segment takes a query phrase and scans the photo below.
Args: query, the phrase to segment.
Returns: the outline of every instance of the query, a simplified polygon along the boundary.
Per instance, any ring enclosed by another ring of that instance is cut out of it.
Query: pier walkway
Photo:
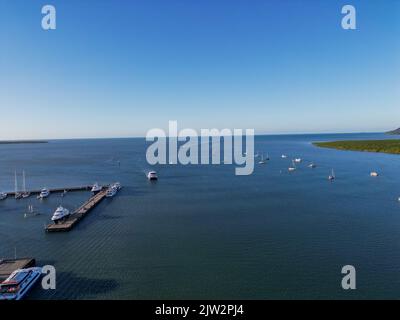
[[[69,231],[82,219],[95,207],[106,197],[107,187],[103,187],[103,189],[88,200],[81,206],[76,210],[65,220],[56,224],[54,223],[47,225],[45,229],[48,232],[64,232]]]

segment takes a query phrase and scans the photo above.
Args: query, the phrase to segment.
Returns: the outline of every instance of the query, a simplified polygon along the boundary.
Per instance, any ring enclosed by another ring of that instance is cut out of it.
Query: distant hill
[[[1,141],[0,139],[0,144],[31,144],[44,143],[48,143],[48,141],[38,140],[23,140],[7,141]]]
[[[392,131],[387,132],[387,134],[398,135],[400,135],[400,128],[397,129]]]

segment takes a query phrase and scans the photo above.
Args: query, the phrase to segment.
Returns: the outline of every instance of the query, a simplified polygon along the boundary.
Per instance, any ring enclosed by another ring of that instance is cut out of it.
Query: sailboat
[[[332,168],[331,175],[329,175],[328,180],[332,181],[335,180],[335,174],[333,169]]]
[[[26,185],[25,172],[23,169],[23,187],[22,198],[28,198],[30,196],[30,192],[27,192],[26,189]]]
[[[18,189],[17,174],[15,170],[15,196],[14,194],[16,200],[17,199],[21,199],[22,197],[22,195],[19,191],[18,193]]]
[[[0,191],[0,200],[3,200],[7,198],[8,194],[4,192]]]
[[[33,205],[29,205],[28,208],[27,214],[26,212],[24,215],[25,219],[26,218],[30,216],[36,216],[40,214],[39,212],[35,211]]]
[[[264,159],[264,155],[262,153],[261,157],[261,161],[260,159],[259,164],[266,164],[266,160],[268,159]]]
[[[290,171],[295,171],[296,169],[295,161],[293,159],[292,162],[292,166],[288,168],[288,171],[292,172]]]

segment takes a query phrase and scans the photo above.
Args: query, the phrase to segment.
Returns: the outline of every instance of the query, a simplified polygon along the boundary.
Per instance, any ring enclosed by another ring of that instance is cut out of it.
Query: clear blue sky
[[[291,0],[260,1],[230,0],[148,0],[135,1],[115,0],[45,0],[0,0],[0,139],[103,137],[120,137],[144,135],[148,129],[156,127],[166,128],[168,120],[178,120],[180,127],[207,128],[253,128],[259,133],[343,132],[388,130],[400,126],[400,0],[379,1]],[[52,3],[57,8],[57,31],[41,30],[41,6]],[[346,31],[341,28],[341,6],[351,4],[357,8],[357,31]]]

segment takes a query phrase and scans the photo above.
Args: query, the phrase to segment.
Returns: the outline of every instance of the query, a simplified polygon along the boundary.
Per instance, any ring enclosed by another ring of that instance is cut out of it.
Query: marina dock
[[[20,269],[34,267],[36,263],[35,259],[31,258],[22,258],[18,259],[7,259],[1,260],[0,258],[0,281],[3,281],[10,276],[11,273],[18,269]]]
[[[50,224],[44,229],[48,232],[65,232],[69,231],[82,219],[94,208],[106,197],[107,187],[103,187],[101,191],[94,195],[81,206],[76,210],[64,221],[60,223],[54,224]]]
[[[47,189],[51,192],[49,193],[62,193],[65,191],[69,192],[78,191],[84,191],[91,190],[92,186],[93,185],[86,185],[84,186],[71,187],[61,188],[53,188]],[[41,190],[28,190],[25,192],[28,192],[32,195],[36,195],[35,194],[39,195],[41,192]],[[15,191],[11,191],[13,192],[8,192],[6,193],[10,196],[15,196]],[[21,193],[25,191],[18,191],[18,193]]]

